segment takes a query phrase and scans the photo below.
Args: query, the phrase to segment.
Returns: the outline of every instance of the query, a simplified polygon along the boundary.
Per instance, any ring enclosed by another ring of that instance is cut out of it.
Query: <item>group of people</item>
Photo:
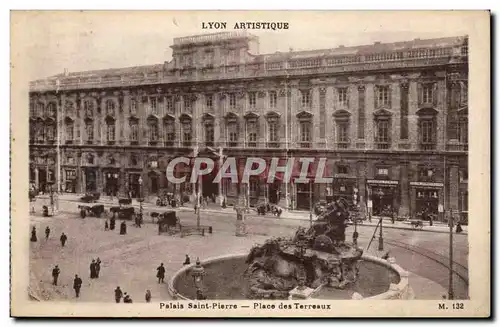
[[[73,282],[73,288],[75,292],[75,296],[78,298],[80,296],[80,292],[82,284],[82,280],[76,273]],[[57,264],[52,270],[52,276],[53,280],[52,285],[57,286],[59,276],[61,271]]]
[[[99,257],[96,259],[92,259],[92,261],[90,265],[90,278],[93,279],[99,278],[99,276],[101,265],[101,261]]]
[[[36,228],[34,225],[32,228],[30,240],[32,242],[36,242],[38,241]],[[63,231],[60,237],[61,246],[64,247],[68,238],[64,232]],[[48,241],[50,234],[51,231],[49,226],[47,226],[45,230],[45,240]]]
[[[104,227],[105,231],[112,230],[116,229],[115,228],[116,221],[114,217],[111,217],[109,222],[108,224],[108,220],[105,221],[105,225]],[[123,222],[120,225],[120,235],[126,235],[127,233],[127,227],[125,221],[121,221]]]
[[[123,303],[133,303],[133,301],[129,294],[126,293],[128,292],[123,292],[119,286],[116,286],[118,287],[114,290],[115,300],[116,303],[120,303],[123,297]],[[152,296],[151,291],[148,289],[145,294],[145,300],[147,303],[151,302]]]

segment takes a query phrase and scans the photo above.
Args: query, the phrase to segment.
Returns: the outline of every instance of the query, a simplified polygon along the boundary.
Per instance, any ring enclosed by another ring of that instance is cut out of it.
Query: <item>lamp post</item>
[[[143,180],[141,175],[138,180],[139,186],[139,200],[140,204],[139,213],[142,218],[143,211],[143,207],[142,188]]]
[[[451,209],[450,208],[449,219],[449,271],[449,278],[448,293],[448,297],[449,301],[454,299],[453,284],[453,230],[454,224],[453,213]]]
[[[355,229],[353,235],[353,242],[357,247],[357,240],[359,235],[357,229],[357,222],[359,213],[356,209],[354,212],[355,216],[354,217],[354,225]],[[354,208],[358,209],[357,208],[357,196],[358,190],[359,189],[355,188],[353,190],[353,200]]]
[[[201,290],[202,286],[203,280],[205,273],[204,267],[202,266],[201,265],[199,258],[197,258],[195,267],[192,268],[191,273],[191,274],[193,278],[193,282],[196,289],[197,297],[198,300],[204,299],[204,297]]]

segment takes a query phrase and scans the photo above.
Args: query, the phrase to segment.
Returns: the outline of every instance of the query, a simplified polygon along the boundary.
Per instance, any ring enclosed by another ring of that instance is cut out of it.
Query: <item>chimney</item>
[[[69,70],[66,68],[64,68],[64,76],[68,76],[69,74]]]

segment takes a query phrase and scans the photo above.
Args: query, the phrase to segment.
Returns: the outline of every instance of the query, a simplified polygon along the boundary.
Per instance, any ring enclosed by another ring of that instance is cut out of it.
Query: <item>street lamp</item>
[[[197,258],[195,267],[192,268],[191,273],[191,274],[193,278],[193,282],[196,289],[197,297],[200,297],[198,296],[203,294],[201,292],[201,288],[203,281],[203,279],[205,274],[205,270],[203,266],[201,264],[199,258]]]
[[[355,209],[354,214],[354,223],[355,229],[353,235],[353,242],[357,247],[357,240],[359,235],[357,229],[357,222],[359,213],[357,210],[357,196],[358,190],[359,189],[355,188],[353,190],[353,204]]]
[[[142,188],[143,180],[141,175],[138,180],[139,186],[139,200],[140,204],[139,213],[142,218],[143,212],[143,203],[142,192]]]

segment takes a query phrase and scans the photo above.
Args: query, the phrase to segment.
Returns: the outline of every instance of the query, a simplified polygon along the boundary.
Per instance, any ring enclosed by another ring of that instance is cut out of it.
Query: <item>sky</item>
[[[40,79],[61,73],[66,69],[71,72],[142,65],[160,64],[171,59],[171,46],[175,37],[227,31],[233,30],[234,23],[244,21],[289,22],[289,29],[272,31],[252,30],[252,34],[259,36],[260,46],[260,53],[272,53],[278,51],[317,49],[366,44],[377,42],[390,42],[448,36],[461,36],[469,33],[465,28],[466,15],[450,12],[437,14],[433,12],[346,12],[319,11],[315,12],[287,11],[248,12],[216,11],[134,11],[118,11],[14,12],[11,18],[13,50],[13,59],[22,58],[22,65],[26,67],[27,78],[31,80]],[[227,30],[205,30],[201,28],[203,22],[216,22],[227,22]]]

